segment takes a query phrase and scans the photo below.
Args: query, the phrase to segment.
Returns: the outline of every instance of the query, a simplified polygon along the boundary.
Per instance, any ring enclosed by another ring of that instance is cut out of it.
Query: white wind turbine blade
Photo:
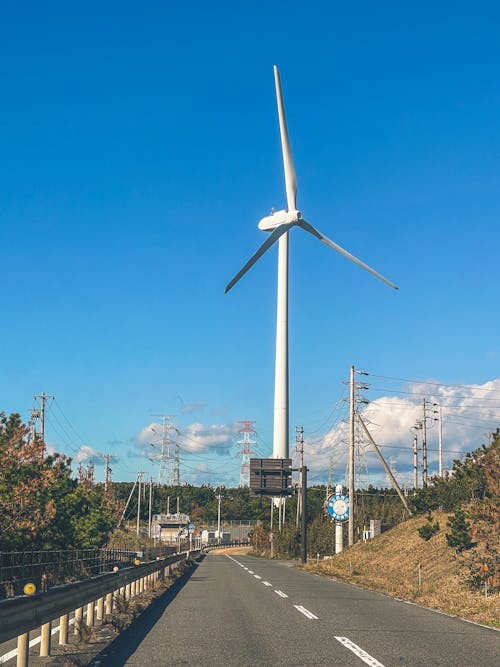
[[[268,237],[266,240],[252,256],[243,267],[228,284],[225,289],[225,293],[228,293],[229,291],[241,278],[257,261],[277,240],[293,226],[292,223],[285,223],[275,228],[273,232]]]
[[[357,258],[337,244],[329,239],[304,220],[300,219],[295,224],[315,236],[324,243],[361,267],[385,283],[392,288],[398,290],[399,288],[379,273]]]
[[[280,131],[283,159],[285,179],[286,192],[288,211],[291,212],[296,210],[296,205],[297,183],[296,176],[289,140],[283,100],[279,71],[276,65],[274,65],[274,71],[276,92],[278,111]]]

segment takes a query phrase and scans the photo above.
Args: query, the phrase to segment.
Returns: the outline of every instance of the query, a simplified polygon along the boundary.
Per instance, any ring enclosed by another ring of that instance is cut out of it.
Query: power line
[[[476,385],[472,384],[451,384],[439,383],[414,379],[401,378],[382,375],[366,372],[366,375],[379,378],[405,382],[411,383],[422,384],[430,385],[439,387],[458,388],[464,388],[473,389],[476,391],[484,391],[498,393],[500,394],[500,389],[492,389],[482,388]]]

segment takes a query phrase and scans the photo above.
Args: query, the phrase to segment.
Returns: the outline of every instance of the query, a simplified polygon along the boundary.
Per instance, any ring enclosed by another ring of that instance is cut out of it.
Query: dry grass
[[[500,627],[500,594],[491,595],[486,599],[483,592],[471,591],[464,582],[461,564],[453,549],[448,547],[445,538],[447,515],[440,512],[434,512],[434,520],[439,522],[441,530],[427,542],[418,535],[418,528],[426,523],[425,517],[419,517],[406,522],[368,542],[360,543],[327,561],[305,567],[310,570],[407,600],[478,622]],[[419,562],[421,566],[422,587],[419,591]]]

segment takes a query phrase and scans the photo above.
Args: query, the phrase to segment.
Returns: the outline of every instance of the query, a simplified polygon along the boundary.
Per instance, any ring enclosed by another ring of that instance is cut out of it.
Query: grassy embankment
[[[447,515],[441,512],[434,512],[434,520],[439,522],[441,530],[427,542],[418,535],[418,528],[426,523],[425,517],[412,518],[372,540],[359,543],[328,560],[305,566],[309,570],[343,581],[365,587],[465,618],[480,623],[500,627],[500,594],[485,596],[484,591],[472,591],[465,582],[467,553],[457,557],[455,550],[448,547],[445,538]],[[419,591],[419,562],[421,566],[421,588]]]

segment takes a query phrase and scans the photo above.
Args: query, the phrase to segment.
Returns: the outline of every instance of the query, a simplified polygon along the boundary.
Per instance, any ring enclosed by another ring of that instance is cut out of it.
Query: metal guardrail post
[[[59,631],[59,639],[58,641],[59,645],[64,645],[68,643],[68,633],[69,615],[65,614],[60,617],[59,624],[60,628]]]
[[[39,652],[40,657],[46,657],[50,655],[51,633],[51,621],[41,626],[41,631],[40,654]]]
[[[74,634],[74,635],[78,635],[81,627],[81,625],[83,618],[83,607],[80,607],[75,610]]]
[[[102,621],[104,617],[104,597],[100,597],[97,602],[97,619],[98,621]]]
[[[86,623],[90,628],[94,626],[94,601],[87,603]]]
[[[29,645],[29,632],[19,636],[17,643],[17,658],[16,667],[28,667]]]

